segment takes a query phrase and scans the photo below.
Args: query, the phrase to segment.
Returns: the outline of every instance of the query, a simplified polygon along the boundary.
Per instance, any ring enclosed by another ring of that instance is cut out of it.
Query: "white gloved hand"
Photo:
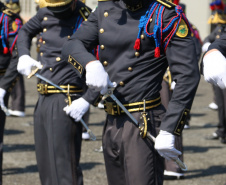
[[[84,114],[88,111],[90,104],[85,99],[81,97],[81,98],[74,100],[70,106],[67,106],[64,108],[64,112],[65,111],[67,115],[69,115],[73,118],[74,118],[76,122],[80,121]]]
[[[5,90],[1,88],[0,89],[0,105],[2,109],[5,107],[4,101],[4,97],[6,93],[6,90]]]
[[[175,136],[172,134],[166,131],[160,130],[159,134],[156,138],[155,143],[155,148],[161,156],[167,159],[168,160],[173,160],[178,158],[178,156],[182,154],[180,151],[176,150],[174,146],[175,140]]]
[[[17,66],[17,69],[20,74],[27,76],[31,73],[31,68],[34,66],[38,67],[40,70],[42,67],[41,63],[35,60],[28,55],[23,55],[20,57],[19,58]]]
[[[212,44],[210,42],[206,42],[204,45],[203,43],[202,50],[203,53],[207,51],[209,46]]]
[[[87,86],[88,86],[95,89],[95,90],[100,91],[101,94],[105,94],[106,93],[108,88],[111,87],[113,87],[113,83],[109,80],[109,77],[103,66],[100,62],[101,61],[96,60],[96,61],[91,62],[86,65],[86,82]]]
[[[174,81],[172,81],[171,86],[171,90],[174,90],[176,85],[176,82]]]
[[[218,86],[223,89],[226,88],[226,59],[220,52],[216,50],[217,51],[212,51],[212,52],[204,56],[203,61],[203,69],[204,79],[208,82],[214,85]]]

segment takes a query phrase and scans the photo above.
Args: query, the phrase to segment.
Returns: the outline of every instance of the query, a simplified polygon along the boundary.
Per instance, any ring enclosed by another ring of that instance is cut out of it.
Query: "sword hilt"
[[[29,79],[37,73],[40,68],[37,67],[37,68],[31,71],[31,73],[26,77]]]

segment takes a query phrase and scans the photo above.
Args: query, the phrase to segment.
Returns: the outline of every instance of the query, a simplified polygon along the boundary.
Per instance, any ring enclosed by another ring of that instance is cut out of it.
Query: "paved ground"
[[[226,182],[226,145],[221,144],[219,141],[213,141],[205,140],[205,136],[213,132],[217,123],[217,112],[210,110],[207,106],[212,100],[212,90],[210,85],[206,83],[202,79],[194,102],[192,111],[191,128],[184,131],[184,142],[185,162],[188,167],[188,171],[185,175],[185,179],[183,180],[165,181],[164,185],[204,185],[224,185]],[[9,117],[7,118],[4,142],[4,150],[3,179],[4,185],[40,185],[36,164],[34,151],[33,130],[33,112],[35,104],[37,100],[37,93],[35,87],[36,79],[34,78],[26,81],[26,117],[22,118]],[[107,185],[102,152],[101,154],[93,151],[101,146],[101,136],[105,114],[101,109],[91,107],[90,127],[97,137],[97,141],[87,141],[83,142],[82,150],[81,165],[83,170],[85,185]]]

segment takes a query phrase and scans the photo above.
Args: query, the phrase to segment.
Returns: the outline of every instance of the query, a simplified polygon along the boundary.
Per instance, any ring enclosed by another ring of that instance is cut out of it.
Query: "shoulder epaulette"
[[[3,10],[3,13],[9,16],[12,16],[14,13],[9,10],[11,9],[7,9]]]
[[[177,6],[177,5],[167,0],[156,0],[157,2],[169,8],[173,8]]]
[[[88,17],[89,16],[91,12],[90,11],[87,7],[81,7],[79,11],[80,15],[82,16],[85,21],[87,21]]]

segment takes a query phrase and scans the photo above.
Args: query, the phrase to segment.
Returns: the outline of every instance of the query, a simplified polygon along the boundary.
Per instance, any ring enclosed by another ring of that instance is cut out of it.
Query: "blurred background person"
[[[11,94],[10,92],[11,102],[9,112],[11,116],[25,117],[25,88],[23,76],[20,74],[18,74],[14,87],[12,90]],[[10,9],[11,11],[12,12],[19,15],[20,11],[21,13],[21,8],[19,0],[6,0],[5,3],[6,7]]]
[[[11,12],[11,10],[4,6],[4,5],[0,0],[0,18],[1,16],[0,23],[1,34],[0,41],[0,185],[2,185],[2,174],[3,152],[3,139],[5,127],[6,118],[6,114],[8,114],[6,110],[6,108],[8,104],[9,94],[11,91],[16,78],[18,74],[17,70],[17,66],[18,58],[16,42],[17,40],[17,36],[18,32],[22,25],[22,21],[18,15]]]
[[[212,31],[211,34],[204,39],[204,44],[202,48],[203,52],[206,52],[211,44],[212,43],[216,40],[220,39],[226,32],[226,8],[225,3],[221,0],[215,0],[217,1],[213,1],[210,5],[211,10],[213,11],[213,16],[212,14],[208,22],[208,23],[212,25],[211,27]],[[226,90],[214,85],[213,86],[214,92],[217,106],[218,108],[218,120],[219,122],[217,126],[217,130],[211,134],[212,135],[206,137],[206,139],[215,140],[221,138],[221,143],[226,144],[225,134],[226,116]]]

